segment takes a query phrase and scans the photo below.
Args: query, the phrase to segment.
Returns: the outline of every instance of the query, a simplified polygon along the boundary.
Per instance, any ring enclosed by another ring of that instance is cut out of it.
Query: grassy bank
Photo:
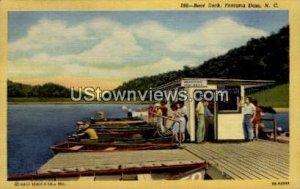
[[[265,106],[269,106],[281,108],[288,108],[289,106],[289,84],[282,84],[270,89],[269,89],[259,92],[249,95],[250,96],[258,100],[259,104]]]

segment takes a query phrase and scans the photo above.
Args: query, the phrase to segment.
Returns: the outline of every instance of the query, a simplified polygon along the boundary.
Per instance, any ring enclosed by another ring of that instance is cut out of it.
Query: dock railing
[[[181,122],[175,119],[171,118],[167,116],[163,116],[155,113],[153,111],[151,114],[157,117],[159,117],[167,120],[172,121],[173,124],[177,122],[179,125],[179,127],[180,127],[180,124]],[[182,143],[182,138],[181,134],[180,134],[179,135],[178,144],[180,147]],[[163,123],[163,127],[167,130],[168,129],[166,125],[168,124],[166,123],[164,125]],[[159,124],[155,121],[153,121],[155,120],[153,117],[153,120],[150,120],[153,124],[154,123]],[[179,134],[180,133],[180,129],[180,128],[179,129]]]

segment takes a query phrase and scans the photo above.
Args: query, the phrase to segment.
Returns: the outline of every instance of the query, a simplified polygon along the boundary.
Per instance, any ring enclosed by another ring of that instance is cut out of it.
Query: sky
[[[288,11],[282,11],[79,11],[75,12],[71,11],[37,11],[31,12],[11,11],[9,15],[8,53],[9,63],[8,78],[13,81],[29,84],[42,84],[48,82],[52,82],[69,87],[84,87],[91,86],[106,89],[112,89],[133,78],[158,74],[173,70],[178,70],[186,66],[194,67],[213,57],[224,54],[229,50],[245,44],[249,39],[262,37],[278,31],[282,27],[288,24]]]

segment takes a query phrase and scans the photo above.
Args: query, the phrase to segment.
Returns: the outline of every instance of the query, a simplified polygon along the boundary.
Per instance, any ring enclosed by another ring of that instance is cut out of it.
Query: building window
[[[218,111],[221,113],[240,113],[241,111],[240,107],[238,105],[240,99],[241,93],[241,87],[239,86],[233,86],[219,85],[218,88],[218,90],[227,91],[228,97],[228,99],[224,98],[223,100],[220,100],[217,102],[218,106]]]

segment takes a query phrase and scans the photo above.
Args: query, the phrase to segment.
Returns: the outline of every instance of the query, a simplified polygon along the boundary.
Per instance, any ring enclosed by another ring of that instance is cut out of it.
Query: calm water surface
[[[111,104],[99,105],[95,104],[49,105],[42,104],[44,105],[9,105],[8,108],[8,175],[13,175],[25,173],[30,173],[35,171],[54,155],[48,146],[66,141],[68,135],[77,131],[75,125],[76,121],[81,119],[88,120],[91,116],[95,116],[97,111],[104,111],[107,117],[123,117],[128,116],[126,112],[122,110],[122,104]],[[144,107],[146,105],[125,105],[134,109]]]

